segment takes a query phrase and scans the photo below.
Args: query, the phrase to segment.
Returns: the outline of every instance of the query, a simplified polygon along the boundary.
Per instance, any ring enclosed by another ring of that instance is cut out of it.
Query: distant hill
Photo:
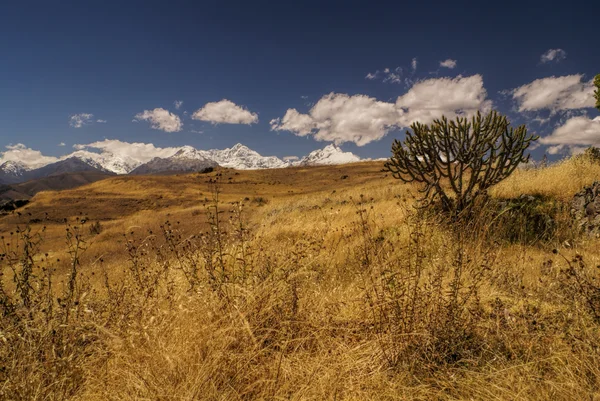
[[[28,181],[23,183],[8,185],[0,185],[0,199],[29,199],[39,192],[44,191],[56,191],[75,188],[84,185],[89,184],[115,175],[110,173],[95,171],[83,171],[75,173],[56,173],[52,175]]]

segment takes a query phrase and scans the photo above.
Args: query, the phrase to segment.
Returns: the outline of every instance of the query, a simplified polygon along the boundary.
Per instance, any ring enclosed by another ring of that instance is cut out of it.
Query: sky
[[[160,148],[190,145],[200,149],[222,149],[240,142],[264,155],[300,156],[333,143],[364,158],[389,157],[391,145],[415,121],[428,123],[442,115],[450,117],[495,109],[507,115],[514,125],[524,124],[541,138],[532,153],[538,160],[546,152],[557,159],[591,145],[600,146],[600,119],[594,105],[591,79],[600,72],[600,46],[597,29],[600,1],[554,3],[525,1],[496,3],[443,1],[416,2],[352,1],[112,1],[5,1],[0,10],[0,161],[17,156],[43,160],[83,149],[119,152],[160,152]]]

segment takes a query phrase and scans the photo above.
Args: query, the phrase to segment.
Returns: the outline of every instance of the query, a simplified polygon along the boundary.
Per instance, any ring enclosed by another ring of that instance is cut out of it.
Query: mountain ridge
[[[245,170],[283,168],[296,166],[329,165],[351,163],[361,161],[359,157],[350,152],[344,152],[337,145],[331,144],[321,149],[316,150],[294,162],[283,160],[275,156],[264,156],[242,144],[238,143],[229,148],[204,150],[187,145],[172,149],[174,153],[167,157],[155,157],[151,159],[139,157],[117,155],[109,151],[98,153],[80,149],[60,158],[56,162],[50,163],[38,168],[32,168],[32,164],[39,166],[39,162],[33,162],[29,165],[21,161],[7,161],[0,165],[0,184],[13,184],[64,173],[72,173],[90,171],[101,173],[122,175],[131,174],[138,175],[142,174],[181,173],[201,171],[209,167],[221,167]]]

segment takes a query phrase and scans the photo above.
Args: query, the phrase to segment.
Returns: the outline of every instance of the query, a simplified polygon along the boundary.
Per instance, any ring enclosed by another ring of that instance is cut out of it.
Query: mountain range
[[[39,167],[39,163],[29,165],[21,161],[7,161],[0,165],[0,185],[9,185],[64,174],[80,173],[84,172],[97,174],[114,175],[134,174],[132,175],[183,173],[201,171],[211,167],[224,167],[244,170],[249,169],[261,169],[282,168],[295,166],[328,165],[351,163],[361,161],[359,157],[350,152],[343,152],[338,146],[331,144],[322,149],[316,150],[296,161],[284,160],[274,156],[262,156],[257,152],[239,143],[232,147],[225,149],[200,150],[190,146],[177,147],[171,156],[162,158],[156,157],[148,161],[134,158],[115,155],[107,151],[97,153],[85,150],[78,150],[68,155],[62,157],[59,161]]]

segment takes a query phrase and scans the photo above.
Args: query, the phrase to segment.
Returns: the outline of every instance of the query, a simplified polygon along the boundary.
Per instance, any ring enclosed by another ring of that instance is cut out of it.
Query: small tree
[[[596,87],[595,95],[596,101],[596,106],[595,106],[599,111],[600,109],[600,74],[596,75],[594,80],[594,84]]]
[[[429,125],[417,123],[411,125],[412,132],[408,131],[403,142],[395,140],[392,146],[392,157],[385,165],[395,178],[408,182],[416,182],[424,184],[420,191],[424,194],[423,199],[427,204],[436,199],[440,199],[443,210],[456,217],[460,213],[471,208],[476,198],[485,192],[490,187],[506,178],[522,163],[529,162],[529,155],[523,156],[526,149],[538,136],[528,135],[524,124],[515,129],[511,128],[508,119],[494,111],[485,116],[478,112],[476,116],[469,118],[457,117],[455,121],[448,121],[445,116]],[[447,181],[446,189],[443,185]]]

